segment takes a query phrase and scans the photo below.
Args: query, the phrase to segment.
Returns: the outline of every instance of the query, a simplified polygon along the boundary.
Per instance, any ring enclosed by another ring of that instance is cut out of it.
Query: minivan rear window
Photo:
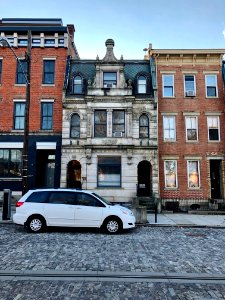
[[[39,203],[44,203],[48,202],[48,196],[49,192],[45,191],[40,191],[42,192],[33,192],[26,200],[26,202]]]

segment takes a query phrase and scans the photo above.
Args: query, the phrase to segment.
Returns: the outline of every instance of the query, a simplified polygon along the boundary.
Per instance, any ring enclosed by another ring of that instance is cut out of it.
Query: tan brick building
[[[158,50],[149,48],[149,57],[156,66],[157,72],[158,94],[158,123],[159,169],[160,195],[162,199],[162,203],[165,204],[164,200],[178,200],[182,204],[181,199],[192,199],[185,204],[189,206],[197,200],[208,203],[210,199],[224,199],[225,193],[225,115],[224,117],[225,107],[224,84],[222,76],[222,59],[225,49],[181,50],[174,49],[168,50]]]
[[[58,188],[60,181],[61,144],[62,122],[62,93],[64,82],[64,76],[66,68],[67,56],[77,57],[77,52],[73,42],[74,30],[74,25],[63,26],[61,19],[2,19],[0,22],[0,36],[4,42],[5,37],[9,44],[0,47],[0,190],[8,188],[14,191],[21,191],[21,176],[25,110],[26,96],[26,78],[23,73],[27,74],[27,63],[25,57],[28,41],[28,30],[31,30],[32,40],[31,61],[30,98],[30,105],[28,159],[29,188],[53,186]],[[19,58],[20,64],[16,58],[15,55]]]

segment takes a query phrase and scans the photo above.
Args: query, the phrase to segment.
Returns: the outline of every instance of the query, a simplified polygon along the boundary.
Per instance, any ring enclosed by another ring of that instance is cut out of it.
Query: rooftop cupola
[[[105,43],[106,47],[106,54],[102,61],[105,62],[118,62],[118,61],[114,55],[113,49],[114,45],[114,40],[112,39],[107,39]]]

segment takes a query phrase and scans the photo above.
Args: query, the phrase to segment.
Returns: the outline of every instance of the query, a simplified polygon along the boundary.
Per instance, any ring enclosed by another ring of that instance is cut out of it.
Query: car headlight
[[[127,215],[133,215],[133,212],[129,210],[130,211],[123,209],[121,209],[122,212]]]

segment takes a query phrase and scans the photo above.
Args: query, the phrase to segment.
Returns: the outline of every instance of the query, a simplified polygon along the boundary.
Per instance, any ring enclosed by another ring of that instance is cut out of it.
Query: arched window
[[[79,138],[80,136],[80,116],[77,114],[73,114],[71,118],[71,122],[70,135],[71,138]]]
[[[146,114],[142,114],[139,119],[139,138],[143,139],[144,138],[149,138],[149,119],[147,115]]]
[[[145,76],[142,75],[138,77],[137,82],[138,88],[137,86],[138,94],[146,94],[147,86],[147,81]]]
[[[73,90],[74,94],[82,94],[83,86],[83,81],[81,76],[80,75],[76,75],[74,78],[73,83]]]

